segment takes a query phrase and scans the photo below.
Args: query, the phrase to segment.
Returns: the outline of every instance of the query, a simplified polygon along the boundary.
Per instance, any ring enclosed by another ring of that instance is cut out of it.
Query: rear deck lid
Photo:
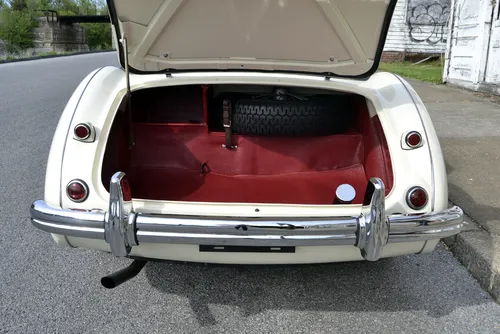
[[[188,70],[249,70],[321,73],[340,76],[357,77],[369,76],[377,69],[396,0],[149,0],[145,1],[129,0],[108,0],[108,6],[118,42],[123,36],[127,40],[129,69],[135,73],[149,73]],[[124,66],[123,44],[118,43],[117,48],[122,66]]]

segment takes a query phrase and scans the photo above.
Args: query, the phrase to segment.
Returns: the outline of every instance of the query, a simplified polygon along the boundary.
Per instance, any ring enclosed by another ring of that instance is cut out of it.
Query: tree
[[[96,23],[86,23],[81,25],[85,28],[85,33],[87,38],[87,42],[89,49],[94,50],[105,50],[111,48],[111,40],[112,38],[111,33],[111,29],[110,24]]]
[[[28,48],[33,47],[33,36],[32,31],[37,25],[36,17],[42,15],[41,10],[53,10],[57,11],[59,15],[103,15],[107,14],[107,7],[104,0],[0,0],[0,39],[4,40],[5,50],[9,53],[16,53]],[[94,23],[81,24],[86,30],[86,34],[90,50],[111,48],[111,31],[110,24]]]
[[[99,0],[36,0],[46,8],[43,9],[50,9],[55,10],[61,15],[96,15],[104,8],[106,8],[106,4],[105,1]]]
[[[33,35],[32,31],[37,25],[33,12],[26,9],[22,10],[15,10],[11,8],[4,7],[2,10],[0,20],[0,37],[4,42],[4,47],[7,52],[16,54],[17,53],[28,48],[33,47]]]
[[[88,45],[91,50],[105,50],[111,48],[111,44],[112,37],[111,32],[111,28],[110,24],[100,23],[87,23],[82,25],[85,29],[87,40]],[[97,9],[97,15],[108,15],[108,11],[106,6],[101,6],[103,7]],[[88,15],[94,15],[93,14]]]
[[[56,10],[59,15],[107,15],[107,7],[104,0],[38,0],[40,9],[47,9]],[[88,45],[91,50],[108,49],[111,47],[111,31],[110,24],[96,23],[87,23],[81,24],[85,29]]]
[[[15,11],[20,11],[27,10],[28,8],[28,1],[26,0],[10,0],[10,2],[9,4],[11,9]]]

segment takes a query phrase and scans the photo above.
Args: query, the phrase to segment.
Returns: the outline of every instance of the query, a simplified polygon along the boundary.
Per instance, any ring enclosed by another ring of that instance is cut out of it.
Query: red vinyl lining
[[[363,136],[363,143],[365,155],[363,163],[367,174],[367,178],[377,177],[381,179],[384,183],[386,191],[386,196],[390,192],[393,186],[393,173],[391,160],[388,147],[379,118],[377,116],[373,117],[369,117],[367,106],[365,101],[358,100],[356,103],[359,110],[357,120],[357,127]]]
[[[300,138],[280,138],[253,136],[233,136],[238,149],[230,151],[222,147],[224,140],[224,133],[209,133],[206,127],[179,126],[173,127],[139,124],[135,124],[136,146],[132,152],[129,177],[133,195],[137,198],[169,200],[198,201],[315,204],[331,204],[334,199],[335,190],[341,183],[351,183],[358,191],[357,202],[361,203],[367,180],[362,163],[364,155],[361,135],[356,133],[322,137]],[[199,171],[205,162],[205,174]]]
[[[361,98],[357,104],[357,120],[353,128],[344,133],[330,136],[301,138],[280,138],[264,136],[250,136],[234,135],[234,141],[239,149],[229,150],[223,148],[224,132],[209,132],[207,125],[200,122],[181,123],[177,120],[158,122],[161,117],[153,116],[134,122],[134,135],[137,146],[128,151],[124,124],[120,125],[120,119],[115,120],[103,164],[103,182],[107,186],[111,175],[118,170],[127,172],[134,198],[180,201],[268,203],[303,204],[333,204],[336,188],[343,183],[349,183],[356,189],[357,195],[353,203],[362,203],[368,177],[381,177],[386,186],[386,193],[390,192],[393,182],[392,168],[388,149],[378,117],[369,117],[365,101]]]
[[[359,190],[366,186],[366,179],[364,169],[361,163],[341,170],[320,171],[277,175],[240,176],[236,175],[223,175],[211,172],[206,174],[199,173],[201,171],[173,168],[154,168],[142,167],[132,168],[129,174],[130,184],[134,198],[187,201],[216,202],[265,203],[300,204],[332,204],[335,198],[336,187],[343,183],[349,183]],[[358,191],[355,202],[360,204],[363,200],[364,191]]]
[[[299,138],[284,138],[253,136],[234,136],[234,143],[239,147],[233,150],[223,149],[224,133],[209,133],[205,126],[184,126],[166,127],[154,125],[135,124],[134,131],[136,139],[136,146],[132,152],[132,167],[178,168],[198,170],[205,161],[212,171],[220,174],[235,175],[271,175],[313,171],[324,171],[348,167],[362,162],[364,154],[361,134],[346,134],[323,137]]]

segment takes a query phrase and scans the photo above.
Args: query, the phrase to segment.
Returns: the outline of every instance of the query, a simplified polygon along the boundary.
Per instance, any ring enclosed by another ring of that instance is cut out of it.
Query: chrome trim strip
[[[187,216],[183,217],[163,215],[158,215],[138,213],[136,220],[136,227],[138,231],[145,230],[155,230],[161,232],[167,232],[178,233],[182,232],[191,233],[218,233],[239,234],[246,235],[251,233],[261,235],[281,235],[286,232],[289,235],[324,235],[334,233],[355,233],[357,228],[357,218],[353,217],[323,218],[324,219],[312,218],[305,218],[297,220],[278,218],[257,219],[245,218],[201,217],[191,217]]]
[[[136,216],[135,245],[143,243],[168,243],[221,245],[276,246],[361,245],[357,240],[359,234],[357,226],[365,221],[365,216],[347,218],[342,217],[325,220],[272,220],[260,220],[246,219],[232,220],[228,218],[190,217],[185,218],[160,215],[142,214],[130,214],[129,218]],[[463,225],[463,211],[456,206],[440,212],[410,215],[392,215],[383,220],[390,228],[387,243],[434,240],[447,237],[460,233]],[[96,212],[83,212],[54,208],[41,201],[35,201],[31,209],[31,220],[34,226],[46,232],[69,236],[105,240],[104,233],[105,214]],[[367,260],[377,258],[378,250],[372,255],[370,248],[364,247]],[[236,229],[242,222],[247,226],[247,230]],[[379,245],[384,242],[384,232],[381,239],[377,239]],[[127,244],[131,245],[128,238]]]
[[[357,237],[355,233],[349,234],[315,235],[240,235],[228,234],[186,233],[152,232],[142,231],[138,230],[137,235],[139,243],[167,243],[227,246],[264,246],[275,247],[298,246],[311,246],[354,245]]]
[[[298,219],[282,218],[249,218],[178,216],[158,214],[137,213],[133,212],[131,199],[124,200],[122,185],[126,173],[118,172],[111,177],[109,211],[105,213],[90,211],[65,210],[48,206],[44,201],[35,201],[31,208],[31,220],[36,227],[47,232],[69,236],[103,239],[108,243],[114,255],[120,257],[128,256],[133,246],[143,243],[169,243],[230,246],[267,246],[282,247],[287,246],[352,245],[358,247],[363,258],[369,261],[377,261],[381,256],[385,245],[389,242],[420,241],[438,239],[459,233],[463,225],[463,212],[457,206],[439,213],[385,216],[385,188],[381,179],[371,178],[368,182],[361,214],[355,217],[302,218]]]
[[[33,225],[42,230],[51,233],[69,236],[86,238],[97,239],[104,239],[104,228],[94,228],[86,226],[76,226],[64,225],[60,223],[53,223],[42,221],[38,219],[32,219]]]
[[[356,240],[357,217],[340,217],[336,219],[321,219],[315,218],[299,220],[281,219],[271,220],[267,219],[263,220],[246,218],[232,219],[227,218],[187,217],[181,217],[145,214],[137,214],[136,223],[138,243],[144,242],[149,243],[167,242],[172,243],[216,245],[261,246],[273,246],[277,245],[286,246],[326,245],[339,244],[354,244]]]
[[[49,206],[45,201],[37,201],[32,204],[30,211],[32,223],[38,228],[47,232],[52,233],[69,236],[97,239],[104,239],[104,214],[101,213],[66,210]]]
[[[105,232],[105,241],[109,243],[111,250],[115,256],[124,257],[128,255],[135,244],[135,223],[133,220],[129,220],[132,210],[132,201],[124,201],[123,193],[121,185],[121,181],[125,177],[125,173],[121,172],[117,172],[112,176],[110,184],[110,197],[109,210],[105,216],[104,226]]]
[[[359,219],[358,240],[356,246],[361,249],[361,254],[366,260],[375,261],[379,259],[382,254],[383,248],[387,243],[389,234],[389,224],[385,214],[385,188],[381,179],[375,178],[371,178],[367,186],[362,214]]]
[[[435,238],[445,238],[459,233],[463,226],[463,212],[459,207],[455,206],[441,212],[437,212],[424,214],[410,215],[401,215],[388,217],[391,228],[389,242],[402,242],[428,240]]]

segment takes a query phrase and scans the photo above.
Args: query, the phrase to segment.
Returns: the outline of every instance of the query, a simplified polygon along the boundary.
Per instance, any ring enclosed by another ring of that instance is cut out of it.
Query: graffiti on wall
[[[408,0],[408,4],[407,23],[409,27],[409,36],[412,41],[416,43],[427,43],[433,45],[440,43],[446,43],[448,27],[447,25],[450,14],[450,10],[451,0]]]

